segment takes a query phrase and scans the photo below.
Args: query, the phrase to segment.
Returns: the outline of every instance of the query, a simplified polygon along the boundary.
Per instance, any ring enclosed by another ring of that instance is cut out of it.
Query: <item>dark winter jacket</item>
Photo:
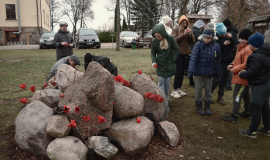
[[[220,61],[220,65],[227,68],[227,67],[231,62],[232,64],[232,62],[234,58],[232,53],[234,49],[235,45],[239,44],[239,43],[232,34],[232,38],[228,39],[227,37],[219,37],[219,35],[217,34],[215,35],[219,38],[218,39],[216,42],[220,45],[221,54]],[[227,45],[224,45],[224,43],[226,40],[230,40],[231,44]]]
[[[199,36],[203,33],[199,30],[201,29],[196,28],[198,27],[193,26],[192,31],[194,35],[195,39],[196,42],[200,41],[198,40]],[[191,44],[190,46],[192,51],[195,44]]]
[[[176,62],[179,53],[179,49],[178,45],[173,37],[166,32],[164,25],[160,24],[156,24],[153,28],[152,30],[152,34],[154,38],[154,33],[159,33],[163,35],[166,39],[168,43],[168,48],[166,49],[161,49],[160,46],[160,41],[156,39],[153,40],[151,48],[151,55],[152,63],[157,63],[158,67],[156,68],[157,76],[165,78],[170,77],[176,74],[177,70],[175,60]]]
[[[57,33],[56,33],[54,37],[54,41],[53,46],[56,47],[57,59],[57,61],[61,59],[62,58],[73,55],[73,49],[71,49],[74,48],[75,47],[75,43],[73,38],[71,34],[70,35],[69,31],[65,32],[63,32],[60,28]],[[61,43],[63,42],[67,42],[69,44],[73,44],[73,47],[67,46],[63,46]]]
[[[246,66],[246,70],[245,72],[241,72],[239,75],[240,78],[247,79],[249,85],[254,86],[262,85],[270,81],[270,45],[266,43],[264,45],[260,47],[255,51],[248,57]]]
[[[231,33],[236,40],[239,41],[238,38],[238,33],[239,33],[236,27],[232,26],[228,28],[227,27],[227,32]],[[237,50],[237,46],[239,43],[238,44],[234,46],[232,51],[233,59],[235,57]]]
[[[188,72],[191,72],[195,74],[193,75],[212,75],[214,76],[219,74],[220,66],[220,57],[221,53],[220,51],[220,47],[217,43],[213,41],[208,44],[205,44],[202,39],[204,37],[200,35],[199,40],[195,45],[192,51],[189,63]],[[217,37],[215,37],[214,40],[217,40]]]
[[[68,56],[69,57],[65,57],[59,60],[54,64],[49,73],[47,76],[46,81],[47,82],[54,76],[58,73],[57,72],[58,67],[62,65],[62,64],[66,64],[70,65],[69,60],[70,57]]]

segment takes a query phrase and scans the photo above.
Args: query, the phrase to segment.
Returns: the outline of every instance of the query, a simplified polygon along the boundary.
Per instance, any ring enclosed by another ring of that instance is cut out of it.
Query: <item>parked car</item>
[[[45,48],[56,48],[54,47],[53,47],[53,43],[54,37],[56,33],[57,32],[45,32],[40,38],[39,43],[39,47],[40,49]]]
[[[144,36],[144,38],[153,38],[152,34],[152,30],[148,31]]]
[[[132,43],[131,43],[133,39],[137,40],[139,37],[139,36],[136,32],[128,31],[124,31],[120,32],[120,43],[121,43],[123,48],[125,48],[127,46],[132,46]],[[144,43],[142,42],[140,42],[140,47],[143,47],[144,45]]]
[[[79,28],[75,39],[75,42],[78,49],[83,48],[88,48],[93,47],[100,48],[101,46],[101,45],[98,35],[94,29],[92,28]]]

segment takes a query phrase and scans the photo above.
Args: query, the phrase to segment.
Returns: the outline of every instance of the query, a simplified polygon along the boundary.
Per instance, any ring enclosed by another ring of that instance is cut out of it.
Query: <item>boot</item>
[[[195,101],[196,107],[196,112],[200,115],[204,115],[205,113],[203,109],[202,108],[202,101]]]
[[[222,119],[229,122],[237,123],[238,121],[238,116],[234,115],[236,114],[231,113],[230,115],[226,116],[222,116]]]
[[[211,101],[210,99],[209,101],[205,101],[205,103],[204,110],[206,115],[211,115],[210,107]]]

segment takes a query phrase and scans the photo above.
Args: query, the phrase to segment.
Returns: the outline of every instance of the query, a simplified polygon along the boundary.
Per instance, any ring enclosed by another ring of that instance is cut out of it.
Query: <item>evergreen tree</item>
[[[124,18],[122,26],[122,31],[127,31],[128,29],[125,19],[126,18]]]

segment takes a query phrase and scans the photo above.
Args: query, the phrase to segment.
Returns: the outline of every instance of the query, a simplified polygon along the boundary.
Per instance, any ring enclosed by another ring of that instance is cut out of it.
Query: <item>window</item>
[[[6,4],[6,19],[16,19],[15,4]]]

